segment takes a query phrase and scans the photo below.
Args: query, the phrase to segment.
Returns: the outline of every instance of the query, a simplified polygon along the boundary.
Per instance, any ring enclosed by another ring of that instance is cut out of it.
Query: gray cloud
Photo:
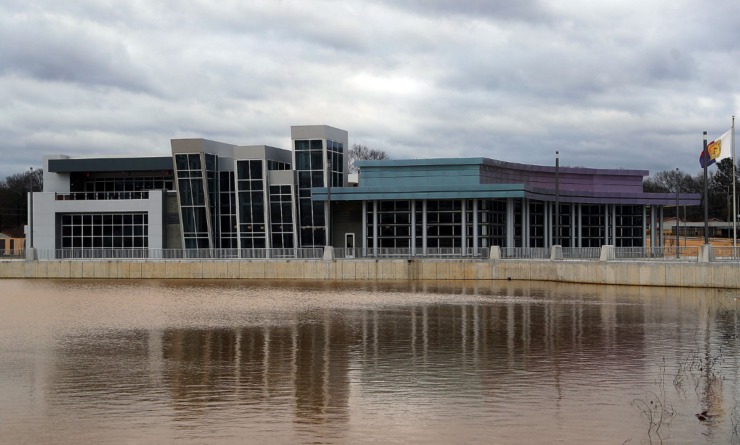
[[[0,123],[6,155],[0,177],[41,164],[42,154],[168,154],[170,138],[199,136],[240,144],[261,143],[289,147],[289,125],[324,123],[349,130],[351,141],[380,147],[395,157],[487,156],[517,162],[550,164],[559,149],[564,165],[697,171],[702,129],[718,136],[729,127],[740,96],[735,80],[740,61],[734,20],[740,13],[740,7],[728,2],[709,7],[697,0],[667,5],[656,0],[642,0],[638,9],[631,2],[435,1],[312,1],[270,0],[209,2],[82,0],[25,2],[10,0],[0,5]]]

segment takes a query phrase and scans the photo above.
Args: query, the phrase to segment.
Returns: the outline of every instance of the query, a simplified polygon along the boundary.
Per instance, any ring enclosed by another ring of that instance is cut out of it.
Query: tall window
[[[406,248],[410,247],[411,233],[411,224],[410,201],[402,200],[404,201],[380,201],[378,204],[378,247],[385,248]],[[368,243],[369,247],[373,245],[372,237],[373,231],[373,210],[372,206],[368,206],[367,223]]]
[[[270,193],[270,203],[271,243],[273,248],[295,248],[292,208],[293,197],[291,185],[277,185],[269,187]]]
[[[428,200],[427,205],[427,245],[431,248],[440,248],[461,247],[462,241],[462,201],[458,200]]]
[[[296,167],[298,178],[298,194],[299,200],[298,205],[301,243],[302,247],[322,247],[326,245],[326,224],[324,210],[324,202],[311,201],[311,187],[326,187],[324,177],[324,157],[322,140],[295,140],[295,147]]]
[[[266,247],[265,195],[265,184],[263,172],[263,160],[238,160],[237,165],[237,181],[239,228],[241,247],[245,249]]]
[[[605,236],[605,207],[602,205],[581,205],[581,227],[582,247],[600,247],[604,244]]]
[[[175,158],[181,211],[183,236],[186,248],[210,248],[210,243],[208,221],[208,214],[206,202],[206,194],[202,164],[200,154],[176,154]]]
[[[236,196],[234,188],[234,172],[227,171],[219,172],[219,221],[218,230],[220,234],[220,247],[225,248],[238,248],[237,213],[237,209]]]

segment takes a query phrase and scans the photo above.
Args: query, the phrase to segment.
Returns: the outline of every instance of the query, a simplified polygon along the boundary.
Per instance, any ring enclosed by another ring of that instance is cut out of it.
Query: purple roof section
[[[648,170],[601,169],[578,167],[564,167],[560,166],[558,177],[559,201],[564,202],[591,204],[623,204],[664,205],[671,206],[676,204],[676,195],[672,193],[643,193],[643,178],[649,175]],[[555,166],[542,166],[514,163],[484,158],[481,167],[481,184],[499,184],[524,183],[526,190],[527,198],[549,201],[555,200],[556,179]],[[679,205],[701,205],[701,195],[692,193],[679,193]]]
[[[633,193],[643,193],[643,177],[648,176],[650,172],[643,170],[601,169],[574,167],[559,167],[559,190],[564,191],[590,192]],[[485,158],[481,170],[481,184],[523,183],[529,187],[545,189],[555,189],[556,185],[555,166],[542,166],[513,163]]]

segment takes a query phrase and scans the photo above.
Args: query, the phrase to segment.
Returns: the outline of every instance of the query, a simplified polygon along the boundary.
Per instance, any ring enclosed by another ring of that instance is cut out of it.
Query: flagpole
[[[707,169],[709,161],[709,155],[707,149],[707,133],[705,130],[703,133],[703,150],[704,164],[703,168],[704,182],[704,188],[703,192],[704,196],[704,244],[707,245],[709,244],[708,221],[708,174]]]
[[[736,193],[736,185],[735,172],[736,168],[735,159],[735,117],[733,114],[732,119],[732,131],[731,135],[732,157],[732,163],[733,167],[732,171],[733,191],[733,207],[732,205],[733,213],[733,250],[736,250],[737,246],[737,224]],[[732,253],[735,255],[735,252]]]

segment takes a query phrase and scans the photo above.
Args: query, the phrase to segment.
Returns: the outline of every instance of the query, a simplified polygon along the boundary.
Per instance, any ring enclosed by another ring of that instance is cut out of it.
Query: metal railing
[[[38,260],[67,259],[134,259],[193,260],[211,259],[215,260],[228,259],[321,259],[323,255],[323,248],[271,249],[157,249],[139,248],[109,249],[91,248],[89,249],[58,249],[50,250],[38,249],[36,253]]]
[[[489,248],[482,247],[480,248],[418,248],[414,249],[408,248],[334,248],[334,257],[337,259],[356,259],[369,258],[406,259],[418,257],[421,258],[482,258],[487,259],[489,256]]]
[[[35,258],[41,260],[68,259],[92,260],[117,259],[190,260],[255,259],[259,260],[282,259],[299,259],[318,260],[324,257],[324,248],[260,249],[202,249],[94,248],[76,249],[35,249]],[[400,248],[356,249],[334,248],[334,259],[409,259],[416,258],[463,259],[488,259],[490,255],[490,248],[435,248],[420,249]],[[677,252],[675,247],[612,247],[613,256],[609,260],[672,261],[699,261],[699,247],[681,247]],[[501,259],[529,259],[550,260],[552,252],[550,248],[501,247]],[[594,247],[585,248],[562,248],[563,260],[600,260],[602,248]],[[740,248],[717,246],[711,246],[710,261],[740,261]],[[26,259],[26,250],[0,251],[0,259]]]
[[[673,246],[669,247],[618,247],[614,248],[614,259],[619,260],[629,260],[633,259],[648,260],[671,260],[698,261],[699,248],[694,246],[690,247],[681,247],[677,249]]]
[[[579,259],[596,260],[600,259],[601,251],[601,247],[563,247],[562,249],[563,259]]]
[[[144,199],[149,199],[149,190],[143,191],[122,191],[100,192],[81,192],[59,193],[55,193],[55,200],[121,200]]]
[[[0,249],[0,259],[24,259],[26,254],[25,249]]]
[[[551,255],[551,248],[535,248],[513,247],[501,247],[501,259],[550,259]]]
[[[740,260],[740,247],[722,246],[712,246],[712,254],[713,260],[718,261],[736,261]]]

